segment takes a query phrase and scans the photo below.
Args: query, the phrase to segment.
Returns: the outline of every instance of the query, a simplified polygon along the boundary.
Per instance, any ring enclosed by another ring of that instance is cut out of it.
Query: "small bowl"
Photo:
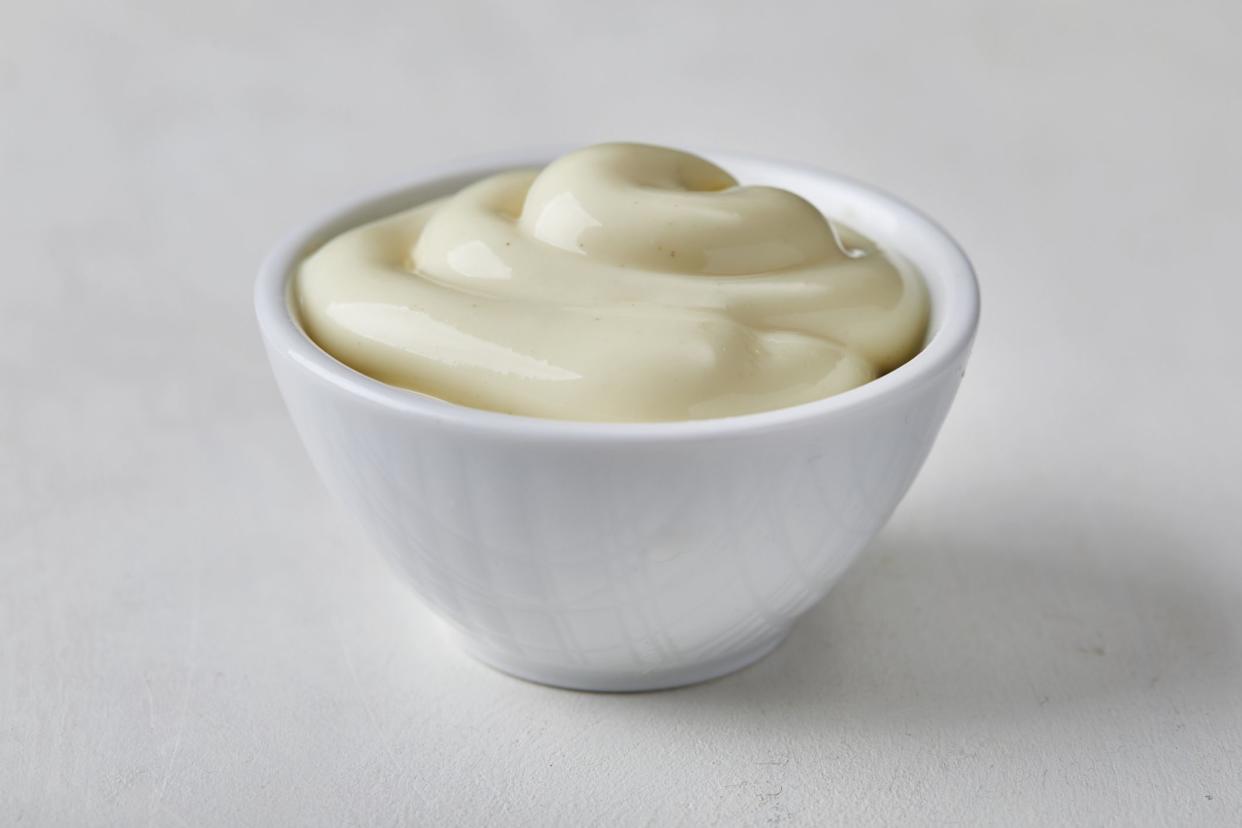
[[[889,195],[842,177],[792,164],[723,153],[703,152],[742,181],[785,187],[915,263],[930,289],[931,320],[924,350],[903,366],[859,388],[806,404],[754,414],[707,420],[627,424],[546,420],[472,409],[379,382],[338,362],[306,337],[290,300],[290,283],[305,255],[344,230],[452,192],[504,168],[546,165],[556,154],[514,154],[434,167],[404,184],[347,205],[287,236],[263,263],[256,285],[256,312],[273,370],[295,424],[323,480],[470,653],[495,668],[525,679],[562,687],[602,691],[648,690],[704,681],[744,667],[777,647],[798,617],[820,600],[889,517],[920,469],[956,393],[977,327],[980,295],[970,264],[955,242],[931,220]]]

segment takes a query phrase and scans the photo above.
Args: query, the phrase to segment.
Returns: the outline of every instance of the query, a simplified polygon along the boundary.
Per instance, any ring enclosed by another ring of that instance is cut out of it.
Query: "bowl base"
[[[708,681],[740,670],[762,659],[783,642],[791,630],[790,625],[742,650],[688,666],[644,671],[624,672],[593,670],[587,668],[561,667],[527,663],[523,659],[479,644],[450,629],[446,630],[464,652],[483,664],[508,675],[531,682],[566,689],[599,692],[638,692],[668,689]]]

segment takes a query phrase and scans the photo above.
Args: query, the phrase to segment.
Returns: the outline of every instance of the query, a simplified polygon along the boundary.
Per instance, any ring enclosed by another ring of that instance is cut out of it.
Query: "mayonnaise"
[[[861,385],[909,360],[920,349],[929,316],[925,287],[909,263],[825,217],[805,199],[776,187],[740,186],[726,171],[694,155],[645,144],[604,144],[570,153],[541,170],[517,170],[488,177],[451,196],[345,232],[306,258],[298,273],[294,294],[305,330],[319,346],[346,365],[382,381],[471,407],[552,419],[626,422],[712,418],[762,411],[811,401]]]

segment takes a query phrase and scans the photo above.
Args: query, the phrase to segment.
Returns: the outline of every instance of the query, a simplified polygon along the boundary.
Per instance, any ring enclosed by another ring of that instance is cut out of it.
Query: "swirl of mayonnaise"
[[[773,409],[819,399],[863,384],[909,360],[921,348],[928,317],[926,289],[909,263],[823,216],[811,203],[787,191],[765,186],[741,186],[725,171],[696,155],[643,144],[604,144],[570,153],[541,170],[517,170],[488,177],[451,196],[345,232],[309,256],[300,267],[294,290],[303,325],[314,342],[346,365],[382,381],[472,407],[553,419],[625,422],[712,418]]]

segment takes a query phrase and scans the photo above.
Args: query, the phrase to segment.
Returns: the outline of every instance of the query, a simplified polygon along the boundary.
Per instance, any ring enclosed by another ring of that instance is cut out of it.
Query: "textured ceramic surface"
[[[922,465],[954,397],[979,317],[977,288],[968,262],[942,230],[900,202],[854,182],[796,166],[705,152],[744,182],[785,186],[914,260],[927,278],[934,310],[928,345],[916,359],[874,382],[833,398],[777,411],[717,420],[653,424],[592,424],[538,420],[468,409],[376,382],[337,363],[304,337],[287,304],[288,277],[306,251],[346,227],[446,193],[499,168],[546,162],[552,155],[512,156],[433,170],[406,186],[343,209],[287,239],[265,263],[256,290],[257,312],[274,372],[299,432],[324,480],[419,594],[453,628],[468,651],[499,669],[539,682],[592,690],[641,690],[704,680],[742,667],[776,647],[798,616],[819,600],[888,518]]]

